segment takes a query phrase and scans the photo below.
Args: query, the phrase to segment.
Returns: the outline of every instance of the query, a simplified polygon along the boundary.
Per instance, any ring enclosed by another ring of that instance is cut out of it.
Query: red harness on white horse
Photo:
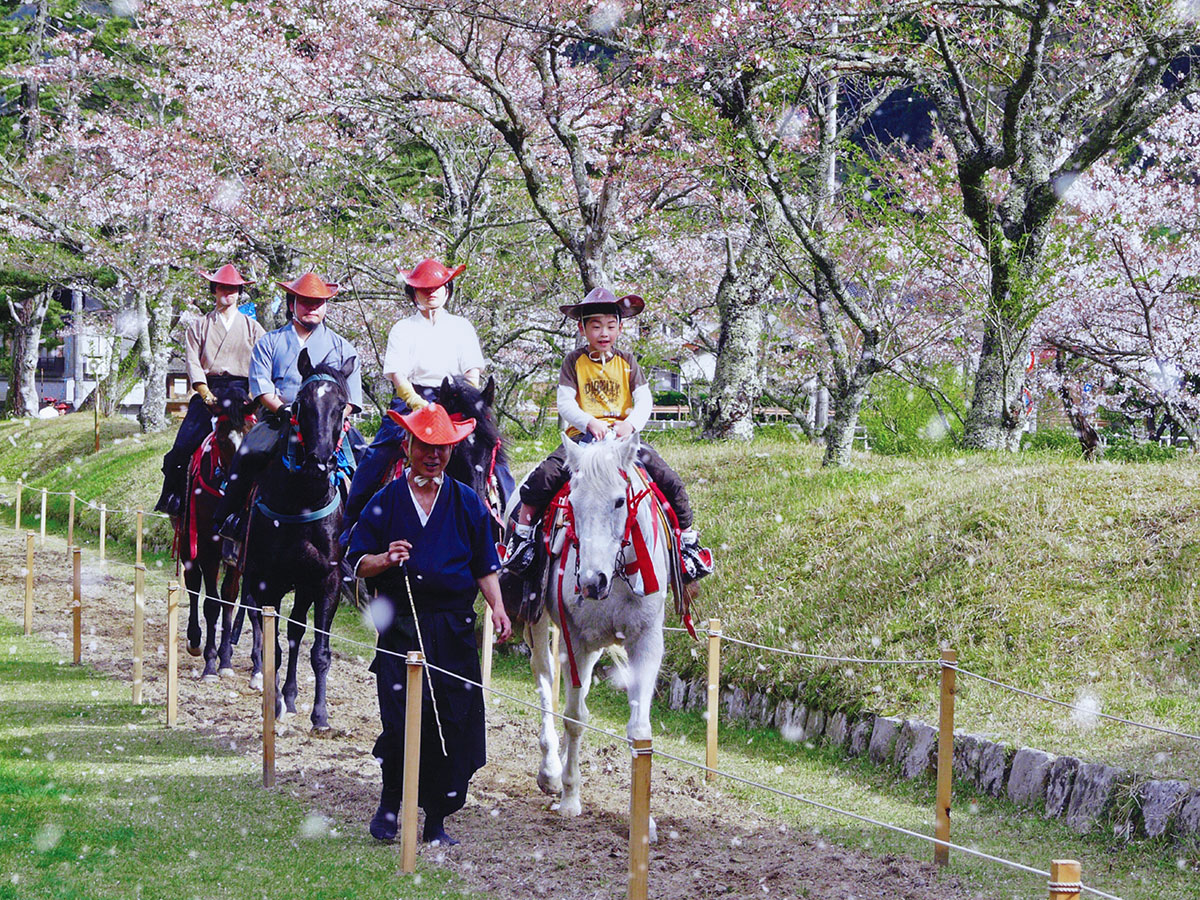
[[[661,589],[649,548],[657,545],[670,527],[674,539],[669,551],[679,556],[681,530],[674,512],[648,474],[639,467],[638,471],[646,487],[636,491],[629,475],[622,471],[626,481],[626,521],[618,559],[631,544],[634,550],[634,560],[623,565],[626,577],[641,575],[643,595],[656,593]],[[581,685],[566,618],[563,590],[569,547],[576,549],[576,587],[578,587],[578,554],[579,540],[569,499],[569,483],[561,489],[548,506],[543,519],[543,537],[548,558],[553,558],[552,545],[555,541],[555,523],[561,510],[564,539],[559,555],[557,582],[557,598],[561,628],[565,643],[573,688]],[[696,636],[690,613],[683,604],[681,587],[671,583],[677,608],[689,633],[695,640]],[[649,543],[638,518],[640,504],[648,498],[651,503],[651,533]]]

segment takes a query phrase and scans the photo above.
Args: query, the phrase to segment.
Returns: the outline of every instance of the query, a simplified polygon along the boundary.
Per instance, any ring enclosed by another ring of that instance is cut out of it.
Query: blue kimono
[[[383,729],[372,751],[381,764],[385,799],[399,803],[402,782],[406,683],[405,653],[420,649],[416,631],[418,622],[428,662],[479,684],[482,674],[475,639],[474,601],[478,591],[477,579],[500,569],[486,507],[473,489],[446,476],[427,523],[422,527],[406,477],[392,481],[369,500],[349,540],[348,559],[355,568],[363,555],[384,552],[392,540],[404,539],[413,544],[410,557],[403,567],[393,567],[366,582],[377,595],[372,607],[379,630],[378,652],[370,667],[375,674]],[[423,696],[421,750],[418,803],[428,815],[446,816],[463,807],[469,778],[486,763],[484,706],[481,690],[456,678],[430,670],[448,756],[443,754],[426,680]],[[414,621],[406,586],[411,585],[417,616]]]

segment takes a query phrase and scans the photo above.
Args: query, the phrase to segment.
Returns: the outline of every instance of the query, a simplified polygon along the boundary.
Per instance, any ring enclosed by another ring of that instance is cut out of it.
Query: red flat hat
[[[229,286],[240,286],[252,284],[255,282],[243,279],[236,267],[232,264],[226,264],[219,269],[213,274],[200,270],[199,275],[211,283]]]
[[[388,410],[387,415],[395,422],[403,427],[419,440],[429,445],[451,445],[459,443],[474,431],[476,420],[472,418],[456,421],[450,418],[444,407],[436,403],[432,403],[414,412],[402,415],[393,410]]]
[[[338,283],[327,283],[314,273],[310,272],[291,282],[277,282],[285,291],[302,299],[319,300],[328,300],[338,293],[339,287]]]
[[[425,290],[435,289],[451,281],[466,268],[465,263],[451,270],[441,263],[432,259],[425,259],[411,270],[398,270],[408,286]]]

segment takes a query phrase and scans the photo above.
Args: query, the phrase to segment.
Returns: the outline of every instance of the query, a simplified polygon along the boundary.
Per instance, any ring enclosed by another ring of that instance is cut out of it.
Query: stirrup
[[[702,547],[697,543],[684,542],[680,548],[684,572],[684,582],[694,582],[713,573],[713,557],[710,549]]]
[[[512,536],[503,568],[508,573],[522,577],[533,565],[536,559],[536,533],[523,537],[514,532]]]

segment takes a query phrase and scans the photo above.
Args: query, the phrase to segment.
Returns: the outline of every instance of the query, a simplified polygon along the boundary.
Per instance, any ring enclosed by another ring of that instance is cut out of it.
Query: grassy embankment
[[[1191,570],[1194,522],[1187,502],[1196,464],[1090,466],[1054,457],[969,457],[932,460],[864,459],[853,472],[822,472],[810,448],[767,439],[747,448],[674,443],[664,451],[694,485],[700,524],[721,553],[722,570],[706,589],[707,609],[725,618],[729,632],[767,643],[858,655],[928,656],[945,634],[971,639],[957,644],[967,665],[1015,683],[1073,699],[1079,673],[1106,708],[1188,727],[1195,676],[1187,623],[1194,604]],[[1046,854],[1082,857],[1091,882],[1130,898],[1198,896],[1191,864],[1160,842],[1130,849],[1099,836],[1079,839],[1057,824],[1014,815],[1011,806],[957,792],[954,840],[1040,867]],[[723,728],[722,768],[919,831],[928,831],[932,793],[928,784],[909,785],[862,762],[842,762],[761,732]],[[113,425],[104,459],[87,459],[91,432],[68,421],[0,426],[0,474],[59,489],[73,486],[84,497],[100,496],[100,484],[127,491],[114,503],[149,506],[157,492],[157,459],[167,439],[131,440],[132,426]],[[1038,706],[1016,710],[968,682],[959,701],[967,726],[1046,747],[1054,737],[1077,751],[1085,742],[1098,759],[1125,752],[1141,770],[1153,765],[1194,767],[1178,749],[1156,760],[1148,747],[1124,741],[1118,725],[1084,728]],[[904,671],[841,667],[823,677],[729,648],[726,665],[746,679],[823,682],[827,695],[909,713],[932,708],[934,687]],[[797,824],[872,851],[927,855],[927,846],[747,790],[745,796]],[[46,727],[16,720],[4,757],[24,767],[11,782],[14,796],[49,794],[69,781],[26,736]],[[703,725],[698,716],[658,710],[661,750],[699,759]],[[997,896],[1034,896],[1044,885],[958,856],[953,867]],[[65,806],[20,807],[19,826],[0,823],[4,834],[30,834],[48,823],[52,838]],[[81,794],[94,790],[97,804],[125,783],[98,774],[94,765],[75,772]],[[593,704],[602,724],[621,730],[623,702],[602,689]],[[506,689],[529,691],[521,660],[500,660],[497,673]],[[72,714],[49,704],[45,714],[96,719],[95,696],[83,690]],[[1076,647],[1083,659],[1025,652],[1049,644]],[[672,638],[672,663],[695,668],[689,647]],[[545,449],[531,444],[514,448],[519,471]],[[1151,629],[1139,604],[1150,603],[1169,612]],[[295,840],[304,811],[294,810],[282,842]],[[362,638],[360,621],[339,615],[338,629]],[[79,805],[87,846],[102,845],[85,830],[98,819]],[[30,459],[36,443],[58,455]],[[1007,562],[1014,544],[1024,548],[1018,565]],[[173,803],[192,804],[195,796],[179,790]],[[131,723],[118,716],[112,739]],[[115,479],[110,455],[122,456]]]
[[[955,647],[962,667],[1018,687],[1128,718],[1200,734],[1200,639],[1196,585],[1200,556],[1200,519],[1195,498],[1200,461],[1094,465],[1053,453],[949,455],[933,458],[863,456],[844,471],[821,470],[817,450],[785,437],[761,439],[748,446],[713,445],[662,436],[656,439],[690,485],[698,524],[717,556],[718,573],[704,584],[700,613],[721,616],[727,634],[763,644],[837,656],[930,659],[944,646]],[[67,416],[56,421],[0,424],[0,491],[11,499],[15,479],[128,508],[153,505],[160,484],[158,466],[169,436],[142,437],[131,422],[105,422],[102,454],[92,455],[91,419]],[[1070,712],[960,676],[958,726],[1018,743],[1200,782],[1200,744]],[[723,674],[750,689],[759,686],[822,705],[936,718],[936,668],[816,663],[725,644]],[[700,675],[704,654],[677,634],[669,636],[667,668],[689,676]],[[514,467],[520,473],[551,448],[550,442],[513,445]],[[170,545],[167,522],[147,518],[148,543],[161,551]],[[132,515],[109,515],[110,531],[118,540],[132,536]],[[51,497],[51,527],[65,523],[66,497]],[[37,495],[26,491],[26,527],[36,527]],[[96,511],[81,512],[86,541],[95,541]]]

